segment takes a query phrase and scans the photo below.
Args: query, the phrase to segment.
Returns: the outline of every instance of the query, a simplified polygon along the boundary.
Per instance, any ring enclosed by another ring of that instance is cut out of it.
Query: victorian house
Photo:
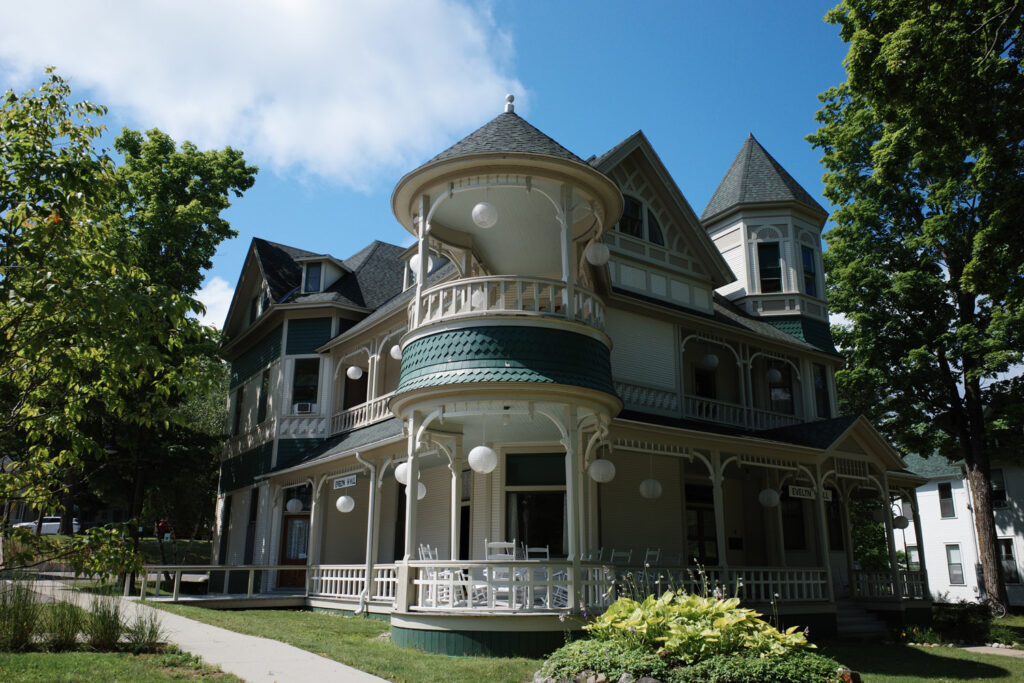
[[[844,610],[871,609],[895,620],[928,603],[924,567],[864,572],[853,555],[847,502],[869,496],[884,511],[897,496],[910,500],[921,479],[905,471],[900,456],[863,417],[838,415],[833,374],[840,362],[830,336],[820,246],[826,211],[750,136],[701,215],[696,214],[641,131],[601,155],[582,159],[516,115],[510,97],[504,113],[400,179],[391,198],[394,216],[416,241],[409,249],[378,242],[346,257],[253,239],[224,329],[223,355],[230,364],[229,442],[223,456],[214,560],[227,570],[223,590],[298,596],[304,605],[388,615],[395,643],[451,653],[543,651],[563,641],[562,616],[598,611],[612,600],[624,575],[662,587],[689,585],[701,575],[758,607],[774,602],[786,621],[833,632],[844,627]],[[884,514],[890,549],[894,518]]]

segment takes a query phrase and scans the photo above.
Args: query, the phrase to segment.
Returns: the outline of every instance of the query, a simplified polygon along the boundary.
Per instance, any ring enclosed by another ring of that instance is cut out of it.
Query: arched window
[[[624,207],[622,215],[615,229],[620,232],[639,239],[645,240],[660,246],[664,246],[664,239],[662,230],[653,212],[639,200],[628,195],[624,195]]]

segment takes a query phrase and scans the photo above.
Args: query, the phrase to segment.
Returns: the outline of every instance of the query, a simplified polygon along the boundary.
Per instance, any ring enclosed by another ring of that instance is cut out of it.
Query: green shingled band
[[[781,331],[808,343],[823,351],[831,353],[837,353],[831,336],[830,325],[827,321],[821,321],[799,316],[766,316],[760,319],[772,325]]]
[[[397,393],[442,385],[494,382],[559,384],[589,388],[615,395],[611,376],[610,351],[604,343],[590,336],[558,329],[521,326],[483,326],[442,332],[415,340],[403,349],[401,372]]]

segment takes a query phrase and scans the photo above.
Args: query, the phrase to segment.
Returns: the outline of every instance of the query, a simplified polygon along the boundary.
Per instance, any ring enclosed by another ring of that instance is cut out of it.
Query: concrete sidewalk
[[[283,683],[321,680],[360,683],[381,682],[385,680],[335,661],[275,640],[241,634],[152,608],[135,600],[120,599],[123,615],[128,619],[134,619],[136,614],[157,613],[168,641],[183,650],[200,657],[206,662],[250,682]],[[53,599],[68,601],[86,608],[93,596],[78,591],[60,581],[41,580],[36,583],[38,592]]]

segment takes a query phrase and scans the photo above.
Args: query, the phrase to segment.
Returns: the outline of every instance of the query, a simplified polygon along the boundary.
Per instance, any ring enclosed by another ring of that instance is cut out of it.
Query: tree
[[[1024,324],[1024,248],[1019,221],[1024,212],[1024,47],[1021,43],[1024,4],[1007,0],[962,0],[937,4],[910,0],[846,0],[826,15],[849,45],[846,82],[825,92],[817,119],[821,126],[808,140],[823,152],[825,194],[836,207],[825,256],[831,310],[846,315],[850,324],[834,330],[846,362],[836,381],[849,409],[867,413],[896,444],[926,456],[935,454],[964,462],[971,489],[986,592],[1005,601],[990,498],[990,470],[993,460],[1015,457],[1011,444],[1020,442],[1020,417],[1024,403],[1020,382],[1004,378],[1013,365],[1021,362]]]

